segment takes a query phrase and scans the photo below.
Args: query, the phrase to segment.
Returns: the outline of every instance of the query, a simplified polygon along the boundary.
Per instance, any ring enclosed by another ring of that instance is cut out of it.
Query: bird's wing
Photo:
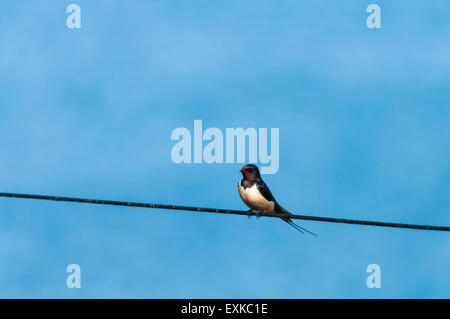
[[[276,202],[270,190],[263,180],[260,180],[256,182],[257,188],[261,194],[266,200]]]

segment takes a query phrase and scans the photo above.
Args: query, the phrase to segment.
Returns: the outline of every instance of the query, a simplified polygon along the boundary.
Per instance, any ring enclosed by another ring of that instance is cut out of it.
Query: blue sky
[[[365,26],[367,1],[55,1],[4,1],[0,13],[0,191],[58,195],[238,209],[246,209],[237,192],[240,164],[176,164],[172,162],[170,133],[177,127],[192,128],[194,119],[202,119],[204,127],[280,128],[280,167],[277,174],[263,176],[280,203],[293,212],[322,216],[442,225],[450,225],[450,150],[450,26],[448,1],[377,1],[381,8],[382,29],[370,30]],[[279,220],[208,214],[9,199],[0,199],[0,298],[450,298],[450,237],[448,233],[380,228],[301,221],[301,225],[319,234],[317,238],[300,234]],[[67,29],[65,8],[72,2],[81,5],[82,29]],[[67,289],[65,268],[72,262],[81,266],[82,289]],[[368,289],[366,267],[374,263],[381,266],[381,289]]]

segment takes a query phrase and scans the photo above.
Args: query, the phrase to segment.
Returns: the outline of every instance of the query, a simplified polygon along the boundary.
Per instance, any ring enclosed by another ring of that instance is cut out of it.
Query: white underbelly
[[[256,184],[251,187],[245,189],[241,186],[241,182],[239,182],[238,185],[239,194],[246,205],[250,208],[257,211],[270,212],[274,212],[275,204],[273,201],[269,201],[264,198],[259,191]]]

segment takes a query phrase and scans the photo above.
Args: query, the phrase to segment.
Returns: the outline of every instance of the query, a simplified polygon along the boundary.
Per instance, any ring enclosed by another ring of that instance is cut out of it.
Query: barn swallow
[[[280,205],[277,202],[268,187],[262,179],[258,167],[252,164],[246,164],[240,171],[243,176],[242,180],[238,182],[238,189],[241,198],[248,207],[257,214],[260,212],[275,213],[287,215],[293,215]],[[306,232],[316,236],[317,235],[297,225],[289,217],[281,217],[281,219],[302,233]]]

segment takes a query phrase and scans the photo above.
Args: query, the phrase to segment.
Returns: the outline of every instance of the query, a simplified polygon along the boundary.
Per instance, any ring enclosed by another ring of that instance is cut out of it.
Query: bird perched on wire
[[[238,182],[238,189],[241,198],[248,207],[257,214],[259,212],[276,213],[286,215],[293,215],[291,213],[278,204],[268,187],[262,179],[258,167],[252,164],[248,164],[242,167],[241,172],[243,176],[242,180]],[[288,217],[281,217],[282,220],[286,222],[297,230],[303,233],[306,232],[316,236],[315,234],[302,227],[301,227],[296,224]]]

